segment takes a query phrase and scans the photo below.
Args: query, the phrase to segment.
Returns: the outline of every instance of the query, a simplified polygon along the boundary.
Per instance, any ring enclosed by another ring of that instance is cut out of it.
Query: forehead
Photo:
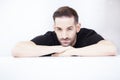
[[[74,19],[74,17],[68,17],[62,16],[64,17],[59,17],[55,18],[55,26],[60,27],[64,27],[67,26],[65,27],[73,26],[75,22]]]

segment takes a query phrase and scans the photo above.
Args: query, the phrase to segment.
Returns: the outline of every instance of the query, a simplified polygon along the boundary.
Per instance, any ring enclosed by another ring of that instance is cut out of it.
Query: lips
[[[65,44],[69,44],[70,40],[61,40],[61,43]]]
[[[71,39],[61,39],[60,41],[61,45],[65,47],[69,46],[71,41],[69,40]]]

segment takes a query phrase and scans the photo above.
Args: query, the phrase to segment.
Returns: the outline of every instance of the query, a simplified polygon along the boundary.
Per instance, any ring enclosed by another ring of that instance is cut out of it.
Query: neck
[[[76,42],[77,38],[77,36],[76,36],[74,41],[72,45],[70,46],[74,46]]]

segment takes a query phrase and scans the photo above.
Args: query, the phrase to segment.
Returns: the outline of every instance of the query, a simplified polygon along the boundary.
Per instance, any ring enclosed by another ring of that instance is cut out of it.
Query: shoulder
[[[94,29],[81,28],[79,32],[77,34],[78,36],[83,38],[92,36],[93,35],[97,35],[96,31],[92,30]]]
[[[92,29],[85,28],[81,28],[79,32],[77,33],[80,34],[84,34],[89,35],[95,33],[96,33],[96,31]]]
[[[53,43],[54,41],[54,37],[56,36],[54,31],[49,31],[45,33],[45,34],[37,36],[30,41],[32,41],[37,44],[40,45],[48,45]]]
[[[48,38],[54,36],[55,36],[55,32],[53,31],[47,31],[49,32],[44,33],[46,34],[40,35],[34,38]]]
[[[81,28],[81,30],[79,31],[77,35],[79,43],[81,42],[85,44],[85,45],[89,45],[94,44],[102,40],[103,40],[105,39],[94,30],[93,29]]]
[[[45,35],[50,35],[50,36],[55,34],[55,32],[53,31],[49,31],[44,34]]]

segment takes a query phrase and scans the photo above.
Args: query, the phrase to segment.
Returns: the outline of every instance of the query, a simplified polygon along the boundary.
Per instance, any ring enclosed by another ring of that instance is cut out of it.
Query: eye
[[[61,31],[63,29],[60,28],[56,28],[57,31]]]
[[[72,27],[68,27],[67,30],[72,30],[74,28]]]

